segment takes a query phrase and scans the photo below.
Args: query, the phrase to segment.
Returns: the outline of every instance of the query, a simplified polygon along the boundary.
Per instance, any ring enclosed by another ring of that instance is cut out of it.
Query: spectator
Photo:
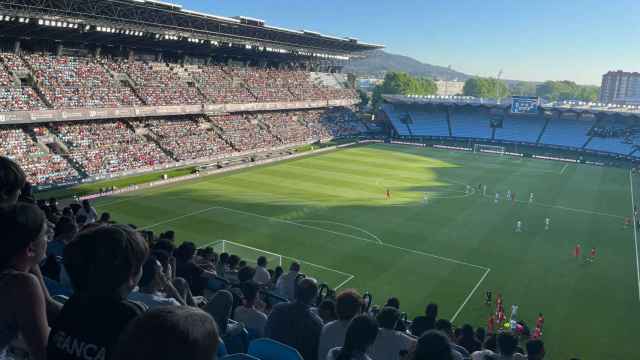
[[[508,360],[515,359],[513,360],[522,359],[526,359],[523,354],[517,353],[518,343],[517,337],[511,333],[507,332],[504,332],[497,335],[497,341],[498,359],[503,360]]]
[[[435,328],[435,323],[437,316],[438,311],[438,307],[436,303],[431,303],[427,305],[425,312],[425,316],[419,316],[414,319],[411,326],[410,330],[413,335],[418,337],[422,335],[424,332]]]
[[[185,301],[173,285],[170,280],[166,277],[161,264],[155,256],[151,255],[147,259],[143,266],[143,272],[139,282],[139,290],[131,293],[128,298],[134,301],[141,302],[151,309],[161,306],[181,305],[185,305]]]
[[[296,283],[298,275],[300,271],[300,264],[296,262],[292,262],[290,266],[288,274],[284,274],[278,278],[276,285],[276,291],[282,296],[290,300],[294,300],[295,296]]]
[[[256,272],[253,279],[255,282],[261,285],[264,285],[269,283],[271,279],[270,275],[267,269],[267,258],[261,255],[257,260],[257,265]]]
[[[324,324],[337,320],[337,317],[335,307],[335,303],[333,300],[325,298],[320,304],[318,308],[318,316],[322,319]]]
[[[207,271],[195,263],[194,259],[196,252],[196,247],[194,243],[190,242],[184,242],[176,249],[174,253],[176,260],[176,276],[183,278],[187,281],[194,296],[202,296],[207,283],[208,279],[215,276],[215,273]]]
[[[0,360],[8,356],[7,351],[11,342],[17,339],[20,333],[25,342],[30,358],[37,360],[44,360],[46,356],[46,349],[48,328],[47,309],[47,298],[48,294],[39,274],[33,271],[45,257],[47,224],[44,214],[37,206],[21,203],[16,205],[8,205],[0,210],[0,227],[3,233],[3,241],[0,259]],[[6,184],[6,179],[1,180]]]
[[[50,255],[61,258],[63,254],[64,247],[74,238],[78,231],[78,228],[76,223],[72,217],[62,216],[58,221],[55,226],[54,235],[54,239],[47,244],[47,254]]]
[[[117,225],[101,225],[81,232],[64,250],[64,263],[75,292],[65,304],[58,318],[53,324],[49,338],[47,353],[47,360],[68,360],[83,359],[89,354],[94,358],[111,359],[117,338],[131,320],[147,309],[142,305],[125,299],[136,285],[142,274],[142,267],[146,259],[148,251],[147,244],[139,233],[127,226]],[[83,344],[83,352],[78,352],[72,344]]]
[[[218,262],[216,265],[216,272],[218,276],[223,277],[227,270],[227,263],[229,259],[229,254],[225,252],[222,252],[219,257]]]
[[[86,219],[85,223],[92,223],[96,222],[98,217],[97,212],[93,206],[91,206],[90,202],[87,200],[83,200],[82,203],[82,208],[78,211],[78,216],[83,215],[87,218]]]
[[[326,360],[371,360],[367,353],[375,342],[379,331],[377,321],[373,318],[367,315],[361,315],[354,318],[350,323],[345,336],[343,347],[336,347],[330,350]]]
[[[430,330],[426,332],[418,339],[416,349],[411,360],[451,360],[462,359],[462,357],[451,348],[451,344],[446,334],[435,330]]]
[[[245,327],[241,324],[229,321],[232,314],[233,298],[232,294],[226,290],[219,290],[206,306],[205,311],[209,313],[217,323],[220,336],[223,340],[239,334]]]
[[[199,309],[190,307],[162,307],[145,313],[131,322],[120,338],[115,351],[114,359],[119,360],[174,360],[178,359],[191,360],[215,360],[219,343],[219,336],[215,321],[206,313]]]
[[[527,360],[543,360],[545,356],[545,352],[544,345],[543,341],[539,339],[529,340],[526,344]]]
[[[451,347],[455,353],[459,353],[461,355],[460,358],[468,358],[469,354],[467,350],[463,347],[456,344],[455,341],[453,329],[451,322],[445,319],[439,319],[435,324],[435,329],[440,331],[446,335],[449,339],[451,343]]]
[[[390,298],[389,298],[384,306],[385,307],[392,307],[400,311],[400,303],[398,298],[396,297],[392,297]],[[403,332],[407,330],[406,327],[405,321],[398,321],[395,330]]]
[[[350,289],[341,292],[336,298],[336,311],[338,320],[325,324],[322,329],[319,342],[318,359],[325,359],[329,351],[334,348],[342,346],[345,340],[345,335],[352,319],[362,312],[363,298],[356,290]]]
[[[26,182],[26,176],[23,170],[12,160],[6,157],[0,155],[0,206],[13,204],[17,201]]]
[[[223,273],[224,277],[229,281],[233,283],[238,283],[239,281],[238,276],[239,264],[241,260],[240,256],[234,255],[230,255],[227,263],[228,267],[228,268],[225,273]]]
[[[497,338],[496,334],[491,334],[486,337],[484,341],[482,346],[482,350],[475,352],[471,354],[471,360],[483,360],[486,358],[492,358],[496,356],[497,348]]]
[[[240,285],[243,297],[243,301],[242,305],[236,308],[234,314],[234,320],[244,324],[250,333],[256,338],[260,338],[264,336],[264,330],[267,320],[267,316],[261,311],[256,308],[256,302],[258,301],[259,285],[251,280]]]
[[[311,305],[318,295],[318,286],[316,281],[310,278],[306,278],[301,280],[295,288],[296,292],[295,301],[287,303],[276,304],[268,318],[265,330],[265,336],[268,337],[297,349],[305,360],[317,360],[319,339],[322,328],[322,320],[311,311]]]
[[[377,337],[371,352],[373,359],[377,359],[400,360],[403,353],[407,353],[415,348],[417,341],[416,339],[402,332],[396,330],[396,326],[400,318],[400,313],[396,308],[392,307],[386,306],[380,312],[377,316],[377,320],[380,326],[380,330]]]
[[[479,340],[475,336],[474,330],[472,326],[468,324],[464,324],[462,328],[461,327],[461,332],[460,336],[457,340],[457,344],[463,347],[467,350],[469,354],[473,353],[473,352],[481,350],[481,344]]]
[[[276,266],[274,270],[274,273],[272,277],[271,278],[271,287],[274,288],[276,287],[277,282],[283,274],[284,272],[283,268],[280,266]]]
[[[484,341],[486,337],[486,329],[482,327],[478,327],[475,332],[476,339],[482,344]]]
[[[114,223],[111,221],[111,214],[108,212],[103,212],[100,216],[99,222],[105,224],[110,224]]]

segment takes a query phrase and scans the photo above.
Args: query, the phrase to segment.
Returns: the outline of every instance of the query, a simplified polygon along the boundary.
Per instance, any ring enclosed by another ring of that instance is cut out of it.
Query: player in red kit
[[[542,328],[544,324],[544,318],[542,313],[539,313],[538,317],[536,321],[536,328],[538,328],[542,329]]]
[[[593,262],[595,259],[596,255],[596,251],[595,247],[592,247],[588,260],[589,262]]]
[[[495,330],[495,317],[492,313],[489,318],[487,324],[487,330],[488,334],[493,334]]]
[[[574,256],[577,258],[579,258],[581,254],[581,248],[580,244],[577,244],[574,251]]]
[[[531,336],[531,339],[536,340],[534,339],[539,339],[542,335],[542,329],[540,327],[536,327]]]

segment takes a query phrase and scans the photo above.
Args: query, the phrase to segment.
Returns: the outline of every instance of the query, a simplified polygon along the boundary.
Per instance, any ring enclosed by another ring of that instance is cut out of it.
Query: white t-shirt
[[[351,321],[335,320],[324,325],[322,329],[319,341],[318,352],[318,359],[326,359],[329,351],[334,348],[343,346],[348,325]]]
[[[381,328],[373,346],[370,351],[371,357],[374,359],[399,360],[401,351],[410,351],[415,347],[417,342],[416,338],[395,330],[385,329]]]
[[[266,284],[270,282],[271,277],[268,271],[268,270],[261,266],[257,266],[259,267],[256,267],[256,271],[254,276],[253,279],[256,283],[261,284]]]
[[[262,312],[253,308],[249,308],[244,306],[240,306],[235,309],[233,320],[244,324],[246,328],[255,331],[255,335],[259,338],[264,337],[264,331],[267,320],[267,316]]]
[[[157,307],[174,305],[175,306],[180,306],[181,304],[176,300],[172,298],[169,298],[160,293],[156,293],[152,294],[135,291],[129,294],[128,299],[145,304],[150,309]]]
[[[341,349],[341,347],[337,347],[331,349],[325,359],[328,360],[336,360],[340,353]],[[366,354],[356,354],[358,355],[354,355],[349,359],[352,360],[373,360]]]

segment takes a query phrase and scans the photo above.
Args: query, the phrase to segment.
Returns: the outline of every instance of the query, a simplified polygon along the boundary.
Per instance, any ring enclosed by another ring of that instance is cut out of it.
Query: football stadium
[[[296,360],[391,359],[633,359],[636,351],[630,346],[640,331],[640,273],[638,247],[640,179],[636,170],[640,157],[640,107],[580,101],[551,101],[535,96],[511,96],[495,99],[461,96],[383,94],[378,109],[363,107],[352,75],[342,71],[347,63],[383,46],[311,31],[282,29],[257,18],[220,16],[188,10],[180,5],[151,0],[89,1],[21,1],[0,1],[0,218],[3,246],[0,259],[0,359],[225,359]]]

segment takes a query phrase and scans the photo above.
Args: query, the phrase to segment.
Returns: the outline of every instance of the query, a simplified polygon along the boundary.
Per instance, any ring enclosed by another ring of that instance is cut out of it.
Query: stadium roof
[[[304,55],[330,58],[337,55],[346,56],[363,51],[382,48],[382,45],[363,43],[356,39],[331,36],[307,30],[292,30],[269,25],[263,20],[243,16],[226,17],[183,9],[181,5],[155,0],[10,0],[0,2],[0,36],[8,36],[38,38],[52,36],[50,27],[39,28],[39,20],[55,21],[53,27],[59,27],[76,41],[80,34],[90,39],[98,32],[103,32],[102,36],[109,35],[135,34],[139,40],[155,40],[190,41],[194,43],[205,43],[217,46],[223,44],[267,49],[280,52],[300,52]],[[77,25],[71,28],[57,25],[61,23]]]
[[[505,98],[499,102],[494,99],[486,99],[467,96],[429,96],[407,95],[383,95],[384,100],[388,103],[399,105],[425,105],[429,104],[443,106],[466,106],[492,108],[510,108],[512,104],[511,98]],[[544,110],[596,114],[606,114],[610,115],[615,114],[626,116],[640,117],[640,106],[609,104],[596,103],[577,101],[544,102],[540,107]]]

